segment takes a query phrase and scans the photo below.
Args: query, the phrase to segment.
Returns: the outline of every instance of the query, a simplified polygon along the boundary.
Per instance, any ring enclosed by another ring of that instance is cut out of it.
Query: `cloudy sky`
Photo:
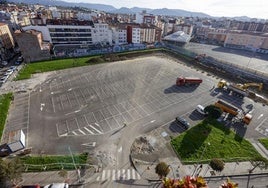
[[[254,18],[261,18],[268,19],[268,0],[76,0],[75,2],[81,2],[88,3],[112,5],[116,8],[126,7],[130,8],[134,7],[149,8],[155,9],[156,8],[160,8],[181,9],[190,11],[201,12],[206,13],[212,16],[232,16],[230,17],[239,16],[246,16]],[[70,2],[74,2],[73,0],[64,0]]]

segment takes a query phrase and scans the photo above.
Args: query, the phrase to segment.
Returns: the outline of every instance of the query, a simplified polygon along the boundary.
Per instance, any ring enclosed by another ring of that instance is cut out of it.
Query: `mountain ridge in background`
[[[146,8],[134,7],[132,8],[122,7],[119,9],[116,8],[111,5],[100,4],[84,3],[79,3],[67,2],[60,0],[7,0],[7,2],[21,3],[30,4],[39,4],[49,6],[53,6],[74,7],[85,7],[85,8],[97,10],[106,12],[110,13],[129,14],[133,14],[144,11],[145,9],[146,13],[147,13],[155,15],[176,16],[187,17],[214,17],[207,14],[200,12],[194,12],[178,9],[166,9],[168,8],[154,9]],[[248,21],[252,18],[250,18],[246,16],[241,16],[239,17],[235,17],[239,20],[241,17],[241,21]]]

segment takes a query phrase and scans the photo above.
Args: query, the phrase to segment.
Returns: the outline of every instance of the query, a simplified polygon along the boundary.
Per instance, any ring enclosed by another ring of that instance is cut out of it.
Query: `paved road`
[[[194,52],[198,54],[205,54],[221,61],[239,65],[248,68],[260,71],[261,72],[267,73],[268,71],[268,58],[267,54],[263,54],[245,51],[244,50],[232,49],[217,46],[211,45],[202,44],[194,43],[190,43],[186,46],[186,50],[187,49]]]

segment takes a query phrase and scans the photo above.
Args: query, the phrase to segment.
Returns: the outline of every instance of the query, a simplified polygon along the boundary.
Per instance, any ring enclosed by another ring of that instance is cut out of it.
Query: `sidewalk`
[[[80,173],[80,178],[76,170],[68,171],[68,177],[66,178],[60,177],[58,173],[60,172],[58,171],[50,171],[31,173],[23,173],[22,176],[23,181],[20,182],[20,185],[31,185],[38,184],[42,186],[44,186],[53,183],[60,183],[65,182],[69,184],[70,185],[80,185],[87,182],[94,173],[94,169],[92,168],[86,170],[85,171]]]
[[[142,178],[149,180],[159,180],[158,176],[155,172],[155,168],[158,163],[163,161],[169,165],[171,170],[167,177],[174,178],[180,178],[184,177],[188,175],[192,176],[196,176],[198,175],[207,178],[211,178],[221,176],[229,177],[234,176],[249,175],[249,170],[253,168],[252,164],[248,161],[244,162],[237,162],[225,163],[225,166],[222,172],[218,172],[214,171],[208,164],[202,164],[202,167],[200,169],[200,164],[188,165],[183,165],[180,161],[177,156],[174,152],[169,143],[171,138],[162,134],[165,131],[161,128],[158,129],[153,131],[145,136],[139,138],[135,140],[132,146],[130,156],[134,167],[138,172]],[[261,169],[257,166],[251,174],[260,174],[264,173],[268,174],[268,169]],[[154,148],[149,150],[150,147],[151,149],[150,140],[154,140]],[[260,145],[257,141],[253,141],[253,145]],[[266,154],[268,150],[264,150],[262,146],[262,152]],[[263,157],[267,157],[267,155],[263,155]],[[261,150],[256,148],[259,152]]]

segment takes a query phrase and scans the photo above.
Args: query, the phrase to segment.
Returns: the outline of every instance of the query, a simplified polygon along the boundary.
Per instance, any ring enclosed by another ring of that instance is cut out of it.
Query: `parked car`
[[[15,70],[17,69],[17,66],[10,66],[10,68],[9,69],[14,71]]]
[[[205,116],[207,115],[205,112],[205,107],[201,105],[197,105],[196,110],[196,111]]]
[[[5,83],[7,81],[8,77],[6,76],[5,76],[0,79],[0,83]]]
[[[54,183],[44,186],[44,188],[69,188],[69,185],[66,183]]]
[[[189,122],[186,122],[188,121],[181,117],[176,117],[176,122],[183,126],[183,128],[188,129],[190,126]]]
[[[9,72],[5,72],[4,75],[4,77],[9,77],[11,73]]]

